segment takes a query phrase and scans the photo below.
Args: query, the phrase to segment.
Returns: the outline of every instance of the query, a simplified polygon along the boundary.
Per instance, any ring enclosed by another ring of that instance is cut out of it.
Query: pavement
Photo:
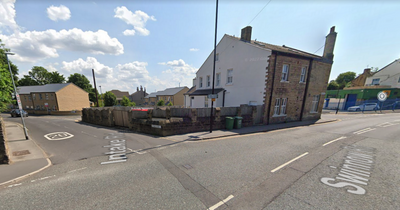
[[[43,150],[37,145],[35,141],[31,139],[27,140],[26,139],[22,125],[18,123],[3,121],[5,123],[5,127],[7,139],[8,151],[10,163],[8,164],[0,165],[0,186],[12,183],[28,176],[39,172],[51,166],[51,162]]]
[[[0,165],[0,186],[5,185],[9,185],[19,180],[39,172],[51,166],[52,164],[43,149],[30,137],[30,139],[26,140],[23,128],[21,124],[12,122],[4,121],[6,133],[8,139],[7,143],[10,157],[10,164]],[[288,128],[333,122],[337,121],[337,119],[321,119],[317,121],[305,121],[266,125],[260,125],[249,127],[243,127],[239,129],[227,130],[214,130],[210,133],[209,131],[198,132],[179,135],[168,136],[164,138],[176,141],[194,141],[241,135],[263,132]]]

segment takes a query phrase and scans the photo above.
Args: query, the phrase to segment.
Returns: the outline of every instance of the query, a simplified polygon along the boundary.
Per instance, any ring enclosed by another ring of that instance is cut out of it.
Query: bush
[[[157,106],[165,106],[165,104],[164,100],[160,99],[162,100],[160,100],[157,102]]]

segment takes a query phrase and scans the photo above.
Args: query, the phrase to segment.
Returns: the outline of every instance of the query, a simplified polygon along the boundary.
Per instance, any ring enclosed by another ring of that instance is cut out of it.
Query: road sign
[[[22,110],[22,107],[19,94],[17,92],[16,96],[19,109]]]
[[[218,98],[218,94],[208,94],[208,98],[209,98],[213,99]]]
[[[387,98],[387,96],[388,96],[386,92],[382,91],[378,93],[377,97],[380,102],[384,102]]]
[[[44,106],[47,107],[48,107],[48,103],[44,103]]]
[[[217,100],[214,98],[210,99],[214,102]]]

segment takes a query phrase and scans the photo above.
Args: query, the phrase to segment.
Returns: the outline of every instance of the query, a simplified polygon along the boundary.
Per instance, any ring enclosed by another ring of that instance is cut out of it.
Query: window
[[[199,79],[199,87],[202,88],[203,86],[203,78],[201,76]]]
[[[208,107],[208,98],[209,97],[205,96],[204,107]]]
[[[219,52],[218,54],[217,52],[215,61],[219,61]]]
[[[40,110],[40,106],[38,104],[36,107],[36,110]]]
[[[45,99],[48,100],[49,100],[49,97],[47,93],[45,95]]]
[[[284,116],[286,115],[287,99],[288,98],[276,98],[274,109],[274,116]]]
[[[33,100],[35,100],[36,99],[36,95],[35,94],[31,95],[33,96]]]
[[[379,85],[380,79],[381,78],[377,78],[372,80],[372,84],[370,85]]]
[[[302,67],[300,79],[300,82],[303,83],[305,82],[306,71],[307,67]]]
[[[26,102],[27,99],[25,95],[24,94],[24,99]]]
[[[280,105],[280,98],[276,98],[274,110],[274,115],[279,115]]]
[[[315,95],[313,96],[312,107],[311,112],[318,112],[318,108],[319,100],[320,96],[319,95]]]
[[[207,77],[207,87],[210,87],[211,83],[209,74]]]
[[[31,101],[32,99],[30,95],[28,95],[28,100]]]
[[[281,81],[288,81],[289,67],[289,65],[285,64],[283,65],[282,74]]]
[[[39,99],[42,100],[42,94],[39,94]]]
[[[220,84],[221,74],[219,73],[217,74],[216,75],[216,86],[220,86]]]
[[[286,115],[286,110],[287,102],[287,98],[282,98],[281,100],[281,104],[280,115]]]
[[[398,83],[400,83],[400,78],[399,76]]]
[[[228,69],[227,72],[227,84],[232,84],[233,82],[233,69]]]

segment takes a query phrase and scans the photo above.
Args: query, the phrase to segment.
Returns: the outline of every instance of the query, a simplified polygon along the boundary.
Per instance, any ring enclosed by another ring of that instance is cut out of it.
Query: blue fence
[[[383,102],[379,101],[377,98],[373,99],[365,100],[356,100],[358,101],[351,100],[347,100],[341,99],[340,101],[337,99],[333,99],[331,98],[330,100],[326,101],[323,107],[328,110],[336,110],[339,112],[357,112],[374,111],[378,112],[386,110],[391,110],[395,112],[400,112],[400,98],[392,99],[388,99]]]

